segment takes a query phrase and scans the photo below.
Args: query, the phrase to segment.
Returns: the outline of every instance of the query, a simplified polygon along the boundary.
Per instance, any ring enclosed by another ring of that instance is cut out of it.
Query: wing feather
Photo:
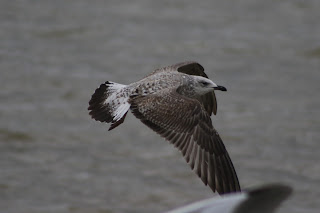
[[[192,142],[191,142],[185,155],[185,159],[187,162],[188,163],[189,163],[190,157],[192,152],[194,148],[195,145],[196,147],[196,144]]]
[[[209,114],[202,104],[197,100],[184,97],[173,91],[169,92],[167,91],[160,94],[156,94],[145,96],[136,96],[129,99],[132,113],[145,124],[163,137],[180,150],[183,156],[192,169],[201,179],[205,185],[209,185],[212,190],[222,194],[236,191],[240,191],[240,187],[236,172],[226,149],[219,135],[213,127]]]
[[[208,152],[206,152],[206,153],[208,157],[208,184],[212,190],[216,189],[215,182],[215,165],[213,156]]]
[[[196,145],[196,143],[194,143],[194,147],[193,152],[191,156],[191,159],[190,166],[193,171],[196,162],[196,158],[199,146]]]
[[[201,178],[205,185],[209,184],[208,183],[208,162],[207,155],[204,149],[201,149],[202,151],[203,162],[201,164]]]

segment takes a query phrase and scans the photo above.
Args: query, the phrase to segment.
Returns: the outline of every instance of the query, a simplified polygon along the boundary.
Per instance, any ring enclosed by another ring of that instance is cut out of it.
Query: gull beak
[[[214,90],[228,91],[227,90],[224,86],[216,85],[214,88],[213,86]]]

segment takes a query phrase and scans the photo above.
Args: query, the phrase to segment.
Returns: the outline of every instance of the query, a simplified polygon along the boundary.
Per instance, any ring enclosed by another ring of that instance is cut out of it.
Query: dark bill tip
[[[219,85],[216,87],[214,87],[214,91],[215,90],[227,91],[228,90],[224,87]]]

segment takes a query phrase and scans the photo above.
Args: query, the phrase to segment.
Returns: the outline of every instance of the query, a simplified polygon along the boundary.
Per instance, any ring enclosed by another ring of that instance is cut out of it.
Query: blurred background
[[[278,212],[291,212],[319,213],[320,181],[320,98],[318,93],[320,88],[320,0],[292,0],[270,1],[245,0],[233,1],[110,1],[88,0],[67,1],[63,0],[3,0],[0,9],[0,169],[0,211],[8,213],[48,213],[88,212],[92,213],[161,212],[192,202],[218,195],[211,192],[191,170],[180,153],[129,113],[123,125],[111,131],[107,131],[109,125],[93,121],[87,112],[88,102],[95,89],[106,80],[127,84],[139,80],[157,68],[188,60],[194,60],[202,64],[212,81],[227,87],[228,93],[217,92],[218,114],[212,117],[213,124],[220,134],[231,157],[243,188],[273,182],[287,183],[294,188],[294,193]]]

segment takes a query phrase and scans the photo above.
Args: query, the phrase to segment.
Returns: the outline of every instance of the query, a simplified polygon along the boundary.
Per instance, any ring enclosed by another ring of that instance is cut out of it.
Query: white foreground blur
[[[174,210],[165,213],[270,213],[274,212],[277,207],[292,193],[292,188],[286,185],[282,184],[271,184],[269,185],[265,185],[246,190],[240,193],[235,193],[224,195],[226,196],[212,198],[196,202],[183,207],[178,208]]]

